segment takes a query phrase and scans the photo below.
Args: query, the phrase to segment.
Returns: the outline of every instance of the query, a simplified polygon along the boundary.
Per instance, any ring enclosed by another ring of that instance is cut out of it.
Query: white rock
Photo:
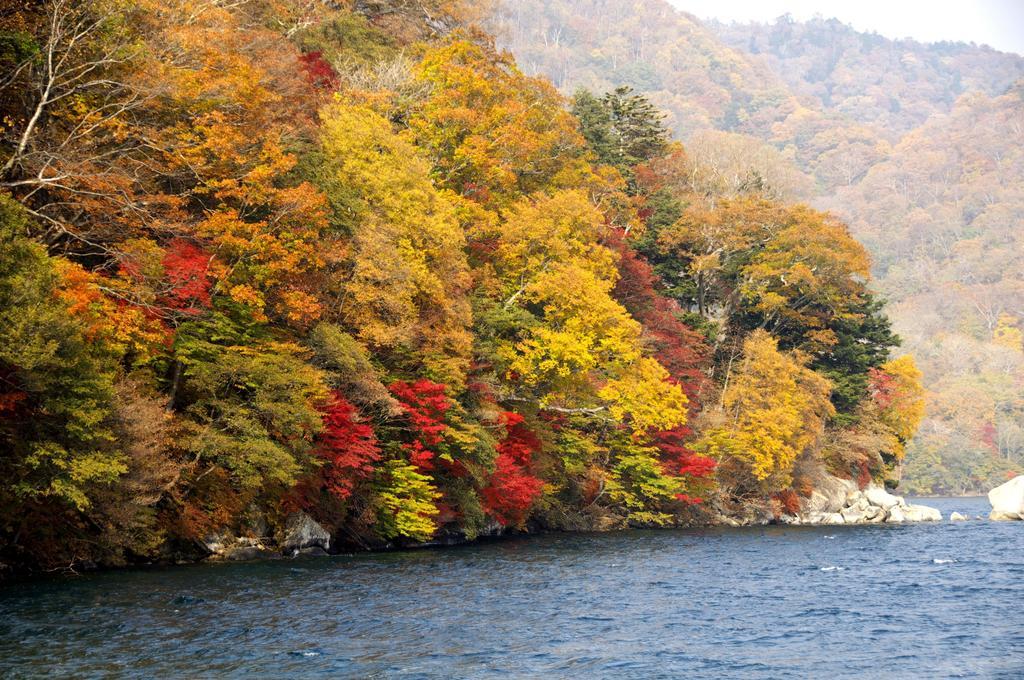
[[[882,523],[887,519],[888,513],[880,508],[877,508],[872,506],[871,510],[875,510],[873,516],[865,515],[865,521],[868,523]]]
[[[833,513],[830,513],[825,516],[822,521],[822,524],[831,525],[835,525],[844,524],[845,522],[843,515],[837,512]]]
[[[803,513],[836,513],[846,505],[848,494],[857,490],[856,483],[851,480],[844,480],[831,475],[825,475],[819,482],[809,498],[803,501],[802,507]]]
[[[954,512],[949,516],[950,521],[966,521],[970,518],[958,512]]]
[[[888,519],[884,520],[888,523],[901,523],[907,520],[902,508],[897,505],[893,505],[889,510]]]
[[[801,514],[800,517],[801,522],[806,525],[821,525],[826,514],[818,512],[810,512],[812,513]]]
[[[880,507],[886,510],[903,505],[903,499],[889,493],[882,488],[871,484],[865,491],[864,495],[872,505]]]
[[[932,507],[920,505],[909,505],[905,508],[899,508],[905,515],[906,521],[914,522],[942,521],[942,516],[940,511]]]
[[[218,555],[223,553],[233,541],[235,539],[230,533],[222,532],[213,533],[205,537],[202,542],[206,548],[211,554]]]
[[[1021,475],[991,490],[988,494],[988,498],[993,508],[989,519],[996,520],[1015,520],[1024,519],[1024,475]]]
[[[864,518],[864,513],[854,508],[847,508],[840,511],[845,523],[850,524],[854,524],[862,522]]]

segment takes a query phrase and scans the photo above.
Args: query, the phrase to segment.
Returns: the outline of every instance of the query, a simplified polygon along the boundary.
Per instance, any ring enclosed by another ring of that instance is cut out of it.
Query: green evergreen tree
[[[667,151],[670,138],[670,134],[662,121],[663,116],[645,96],[635,93],[629,86],[620,86],[598,98],[585,89],[578,90],[573,99],[573,113],[579,119],[583,135],[601,163],[616,167],[629,182],[631,190],[635,191],[634,166],[662,155]]]

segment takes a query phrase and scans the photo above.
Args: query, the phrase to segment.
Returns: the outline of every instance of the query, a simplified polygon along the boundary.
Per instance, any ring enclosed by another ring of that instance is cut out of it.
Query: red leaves
[[[339,82],[338,74],[330,64],[324,59],[321,51],[312,51],[299,56],[300,68],[310,84],[319,89],[333,90],[337,89]]]
[[[890,407],[898,395],[898,387],[895,377],[883,370],[878,368],[871,368],[869,371],[869,387],[872,398],[880,409],[884,410]]]
[[[334,392],[332,401],[322,416],[325,428],[315,454],[325,461],[321,474],[324,486],[329,492],[343,500],[350,497],[357,483],[372,473],[374,463],[381,459],[381,455],[372,426],[356,421],[356,408],[338,392]]]
[[[858,472],[857,479],[858,488],[862,490],[868,487],[872,480],[872,476],[867,461],[862,460],[857,463]]]
[[[533,454],[540,448],[540,441],[524,424],[524,417],[512,412],[506,412],[501,416],[508,435],[497,447],[496,468],[482,494],[484,509],[503,525],[517,525],[524,521],[532,504],[541,493],[543,482],[529,472]]]
[[[176,310],[194,313],[210,306],[210,281],[207,274],[211,256],[195,245],[183,239],[175,239],[168,244],[163,260],[164,274],[169,288],[161,298],[161,303]]]
[[[613,292],[614,296],[643,327],[655,350],[654,356],[683,389],[690,401],[691,414],[700,409],[699,395],[707,379],[703,369],[709,360],[710,351],[702,335],[678,319],[681,310],[678,303],[658,293],[659,280],[650,264],[630,247],[621,234],[614,232],[606,239],[608,246],[620,255],[618,266],[620,275]]]
[[[998,445],[997,441],[998,435],[998,430],[994,423],[990,421],[987,421],[982,425],[979,437],[982,443],[994,453],[998,453]]]
[[[793,489],[786,489],[775,495],[775,499],[779,501],[785,514],[792,515],[797,515],[800,511],[801,507],[799,497]]]
[[[685,443],[692,430],[684,426],[672,430],[655,433],[652,441],[661,453],[661,460],[669,474],[678,477],[687,477],[692,483],[710,479],[718,464],[714,459],[694,453]],[[687,494],[677,494],[676,499],[690,505],[702,503],[704,498]],[[708,486],[708,484],[688,484],[688,487],[696,486],[700,489]]]
[[[445,392],[446,386],[426,379],[421,379],[413,383],[398,381],[389,386],[389,390],[398,399],[405,411],[416,439],[405,446],[410,461],[423,471],[434,470],[433,458],[437,453],[432,449],[441,444],[443,434],[447,427],[444,418],[446,413],[451,407],[451,403]]]

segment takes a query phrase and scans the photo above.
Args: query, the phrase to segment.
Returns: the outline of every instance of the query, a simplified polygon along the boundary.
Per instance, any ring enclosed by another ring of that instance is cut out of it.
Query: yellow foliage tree
[[[633,431],[643,432],[653,427],[670,430],[686,421],[686,398],[679,386],[669,382],[668,372],[653,359],[644,356],[641,339],[642,328],[611,295],[617,276],[615,254],[598,241],[605,227],[604,218],[582,191],[564,191],[520,200],[509,209],[495,238],[497,243],[493,267],[501,285],[502,306],[534,310],[535,322],[514,341],[506,343],[501,351],[508,364],[508,373],[533,392],[542,406],[607,410],[615,420],[628,420]]]
[[[872,373],[871,388],[874,402],[879,410],[879,418],[891,434],[891,441],[886,453],[897,461],[902,461],[905,455],[905,445],[912,439],[925,415],[926,404],[921,371],[917,368],[912,355],[905,355],[884,363],[877,371]]]
[[[823,432],[826,419],[835,412],[828,398],[832,387],[828,380],[806,367],[800,355],[779,352],[777,340],[763,330],[756,330],[744,341],[742,362],[724,392],[720,422],[706,431],[694,449],[718,459],[724,469],[733,469],[738,461],[764,490],[771,492],[787,488],[791,482],[791,472],[798,457],[817,443]]]
[[[999,317],[996,328],[993,333],[993,342],[999,345],[1018,351],[1024,351],[1024,333],[1018,325],[1018,319],[1008,314],[1004,314]]]
[[[446,384],[460,386],[464,381],[472,340],[469,330],[471,312],[466,295],[470,284],[464,248],[465,238],[457,211],[458,196],[432,185],[429,164],[410,143],[394,133],[388,120],[364,106],[337,101],[323,111],[324,185],[333,206],[337,225],[351,235],[350,254],[341,314],[365,343],[376,349],[410,348],[422,353],[427,375]]]
[[[574,118],[566,109],[564,100],[549,81],[523,76],[510,56],[473,42],[456,40],[428,51],[418,67],[417,78],[431,86],[432,93],[410,119],[409,128],[418,145],[426,149],[436,169],[436,175],[445,186],[485,204],[499,205],[518,194],[528,194],[541,190],[580,186],[583,179],[592,177],[589,155]]]

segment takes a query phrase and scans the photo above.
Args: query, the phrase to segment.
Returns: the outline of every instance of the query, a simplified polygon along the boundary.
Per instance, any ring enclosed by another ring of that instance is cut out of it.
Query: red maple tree
[[[210,306],[210,289],[211,283],[207,273],[212,257],[196,245],[183,239],[174,239],[167,246],[163,260],[164,274],[168,287],[161,297],[161,303],[173,309],[190,313],[196,313]]]
[[[504,412],[501,417],[508,436],[497,446],[496,467],[487,485],[481,492],[485,510],[503,525],[518,525],[524,521],[533,503],[540,494],[544,483],[530,473],[533,455],[540,447],[540,442],[536,435],[525,426],[523,416],[513,412]]]
[[[324,430],[314,454],[325,462],[320,472],[324,488],[337,497],[343,500],[350,498],[359,481],[372,474],[374,463],[381,459],[381,454],[373,428],[368,424],[358,422],[356,407],[335,390],[332,400],[323,415]]]
[[[435,448],[441,444],[443,433],[448,427],[444,419],[446,413],[451,407],[451,403],[445,392],[447,386],[425,379],[421,379],[412,383],[397,381],[390,385],[389,389],[402,405],[408,418],[414,436],[414,440],[404,445],[411,462],[423,471],[430,471],[434,469]]]

